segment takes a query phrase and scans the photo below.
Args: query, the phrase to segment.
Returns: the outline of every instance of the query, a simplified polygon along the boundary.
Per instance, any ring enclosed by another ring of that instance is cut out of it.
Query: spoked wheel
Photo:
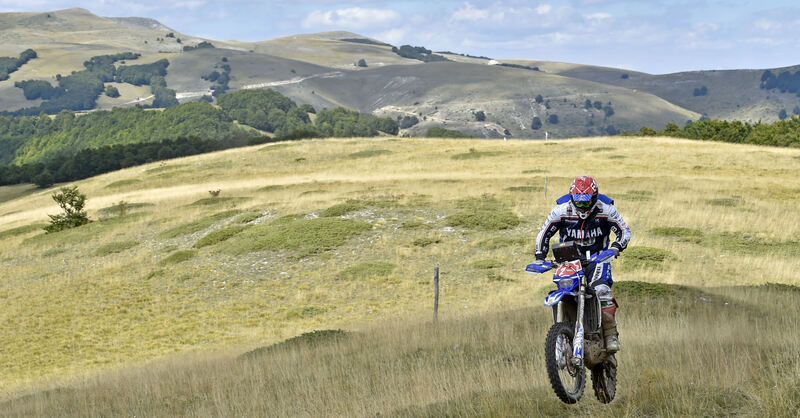
[[[585,370],[583,366],[573,366],[572,361],[574,332],[569,324],[561,322],[553,325],[548,332],[545,345],[545,355],[547,371],[552,388],[560,400],[568,404],[574,404],[580,399],[584,391],[585,379]]]
[[[614,398],[616,391],[616,377],[617,363],[615,358],[612,354],[606,362],[597,365],[591,369],[592,384],[595,395],[600,402],[605,403],[610,403]]]

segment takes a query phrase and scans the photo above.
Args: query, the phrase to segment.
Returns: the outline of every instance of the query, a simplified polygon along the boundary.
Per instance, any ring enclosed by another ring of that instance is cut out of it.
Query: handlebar
[[[542,274],[561,264],[554,260],[545,260],[541,263],[527,264],[525,271],[532,274]],[[599,263],[613,260],[616,256],[615,250],[609,249],[591,255],[588,260],[580,260],[582,261],[586,261],[594,263]]]

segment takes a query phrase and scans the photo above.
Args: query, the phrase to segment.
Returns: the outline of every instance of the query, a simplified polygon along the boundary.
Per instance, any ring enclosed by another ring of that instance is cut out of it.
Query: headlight
[[[566,279],[561,279],[558,284],[560,288],[565,288],[563,289],[570,288],[573,284],[573,279],[565,278]]]

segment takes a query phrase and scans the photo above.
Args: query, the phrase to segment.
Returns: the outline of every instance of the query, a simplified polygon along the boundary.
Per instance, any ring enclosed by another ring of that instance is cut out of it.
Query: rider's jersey
[[[568,195],[564,195],[557,200],[557,204],[551,212],[538,234],[536,241],[535,258],[544,260],[549,250],[549,241],[555,233],[559,232],[560,242],[576,241],[582,254],[589,250],[592,254],[609,248],[610,233],[614,232],[616,237],[612,245],[616,247],[621,251],[626,248],[631,236],[631,231],[619,213],[613,205],[613,200],[604,195],[600,195],[594,208],[586,219],[580,218]]]

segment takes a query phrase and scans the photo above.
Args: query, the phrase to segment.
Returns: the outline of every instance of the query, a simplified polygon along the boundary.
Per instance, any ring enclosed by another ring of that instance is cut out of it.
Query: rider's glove
[[[620,252],[621,252],[621,248],[617,243],[613,243],[610,247],[611,250],[615,252],[614,253],[615,257],[619,256]]]

